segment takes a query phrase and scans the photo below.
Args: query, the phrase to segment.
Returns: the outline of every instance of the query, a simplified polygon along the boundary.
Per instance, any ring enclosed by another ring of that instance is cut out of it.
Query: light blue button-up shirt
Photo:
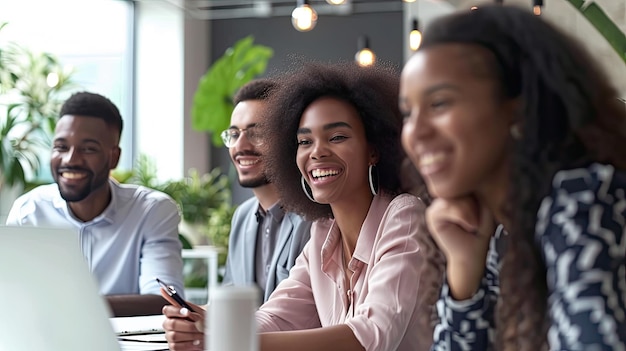
[[[177,204],[166,194],[142,186],[123,184],[110,180],[111,192],[111,202],[103,212],[91,221],[83,222],[76,218],[60,195],[57,184],[52,184],[40,186],[21,196],[15,201],[7,219],[7,225],[27,225],[71,228],[76,230],[81,249],[89,268],[99,285],[100,293],[104,295],[123,294],[160,294],[156,277],[174,286],[179,293],[183,292],[182,258],[181,253],[182,246],[178,236],[178,225],[180,221],[180,213]]]

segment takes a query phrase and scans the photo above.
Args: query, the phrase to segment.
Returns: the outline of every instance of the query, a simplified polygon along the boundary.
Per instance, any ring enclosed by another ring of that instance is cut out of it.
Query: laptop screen
[[[109,310],[105,300],[99,295],[96,282],[90,273],[78,245],[78,238],[75,232],[67,229],[32,227],[20,227],[0,226],[0,299],[3,303],[3,318],[0,324],[0,350],[79,351],[89,350],[100,351],[120,350],[120,348],[109,320]]]

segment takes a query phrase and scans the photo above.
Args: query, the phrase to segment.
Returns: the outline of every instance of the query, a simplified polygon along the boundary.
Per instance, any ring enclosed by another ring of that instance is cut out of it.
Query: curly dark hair
[[[87,116],[101,119],[109,126],[118,132],[118,141],[120,137],[123,127],[123,121],[120,112],[113,102],[106,97],[96,93],[83,91],[72,94],[62,105],[59,115],[60,118],[66,115],[74,115]]]
[[[242,101],[255,100],[266,100],[275,88],[277,83],[271,79],[263,78],[259,78],[251,81],[247,83],[239,89],[233,98],[233,102],[235,105]]]
[[[281,75],[278,86],[271,96],[267,113],[271,116],[261,127],[267,139],[272,141],[265,152],[266,170],[270,179],[277,187],[280,193],[282,203],[285,208],[302,215],[309,220],[332,217],[330,205],[314,203],[305,196],[300,184],[301,174],[296,164],[297,140],[297,131],[301,117],[307,107],[316,100],[322,97],[333,97],[347,102],[355,107],[363,122],[367,141],[378,151],[380,157],[377,166],[379,174],[379,185],[381,190],[393,194],[400,192],[400,166],[405,155],[400,143],[402,119],[398,106],[399,72],[397,67],[384,64],[366,68],[359,67],[353,62],[326,63],[316,62],[299,62],[294,65],[291,70]]]
[[[496,317],[498,349],[539,350],[546,348],[547,312],[546,269],[534,239],[538,208],[543,198],[548,195],[554,174],[559,170],[580,167],[595,162],[611,164],[620,169],[626,169],[626,154],[622,151],[626,141],[626,109],[601,69],[578,42],[537,16],[524,9],[512,6],[486,5],[472,11],[463,11],[437,19],[425,30],[420,51],[440,44],[453,43],[473,44],[485,48],[493,55],[480,62],[492,72],[503,98],[522,98],[519,114],[521,137],[512,148],[511,183],[505,210],[510,221],[507,249],[503,257],[500,284],[501,297]],[[427,329],[431,327],[430,313],[438,295],[445,266],[445,259],[430,236],[423,236],[422,247],[426,256],[421,283],[428,289],[421,294],[422,305],[429,310],[423,314]]]

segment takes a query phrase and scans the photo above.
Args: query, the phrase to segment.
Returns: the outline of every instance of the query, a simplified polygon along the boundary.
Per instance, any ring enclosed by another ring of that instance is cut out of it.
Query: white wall
[[[183,130],[184,138],[183,142],[184,158],[183,167],[185,171],[191,168],[195,168],[201,172],[207,172],[214,167],[210,163],[210,150],[208,134],[194,131],[191,126],[191,116],[190,112],[194,94],[196,90],[200,78],[207,70],[210,65],[209,60],[211,52],[210,47],[210,28],[209,21],[191,18],[188,14],[184,20],[184,123]]]
[[[183,10],[183,6],[177,6],[174,2],[162,1],[137,1],[136,6],[136,72],[135,155],[145,154],[155,160],[160,180],[178,179],[187,174],[188,168],[195,168],[202,172],[208,171],[209,149],[206,135],[192,130],[190,111],[193,96],[199,79],[208,67],[209,47],[209,29],[208,22],[193,19]]]
[[[183,134],[182,129],[184,113],[183,106],[183,12],[178,8],[168,3],[159,1],[136,1],[136,19],[135,96],[136,100],[134,120],[135,140],[135,155],[145,154],[155,160],[160,180],[179,178],[182,174],[183,146]]]

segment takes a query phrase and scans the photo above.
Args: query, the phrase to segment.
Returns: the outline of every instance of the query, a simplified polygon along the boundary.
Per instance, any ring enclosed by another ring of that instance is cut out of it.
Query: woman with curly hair
[[[400,106],[406,116],[402,136],[403,147],[420,172],[434,198],[425,215],[431,236],[422,238],[426,255],[421,283],[431,291],[423,293],[425,307],[436,303],[439,319],[434,332],[434,350],[626,350],[626,152],[626,109],[596,64],[576,41],[522,8],[492,5],[439,18],[425,31],[421,48],[406,64],[401,75]]]
[[[256,313],[261,350],[322,350],[415,351],[432,339],[420,339],[416,333],[419,266],[421,254],[418,249],[418,221],[424,221],[424,206],[418,198],[401,191],[400,167],[405,156],[400,143],[402,120],[397,104],[398,98],[399,74],[389,67],[381,66],[364,69],[350,62],[335,64],[305,63],[280,77],[278,86],[270,98],[268,116],[259,127],[267,141],[264,160],[270,181],[278,188],[285,209],[302,215],[312,221],[311,238],[288,275]],[[175,350],[194,349],[189,340],[198,337],[193,323],[181,321],[170,326],[168,339]],[[168,318],[185,317],[172,308]]]

